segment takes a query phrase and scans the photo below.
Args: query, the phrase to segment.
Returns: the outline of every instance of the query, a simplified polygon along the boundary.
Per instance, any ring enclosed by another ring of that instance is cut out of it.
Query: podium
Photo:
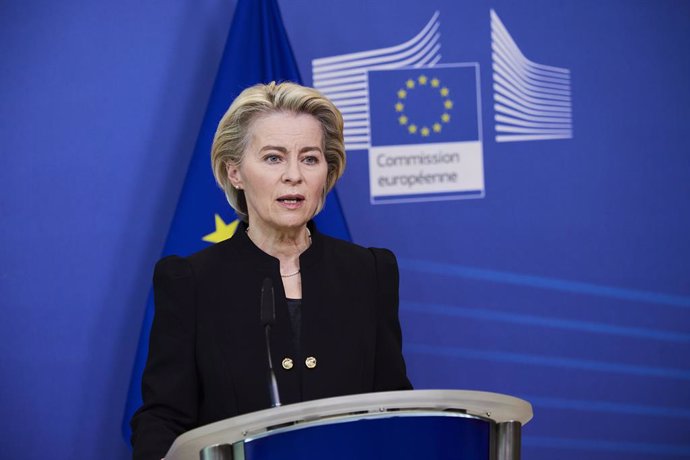
[[[516,460],[520,458],[521,427],[532,418],[532,407],[528,402],[509,396],[486,392],[451,390],[413,390],[362,394],[317,400],[268,409],[231,418],[204,426],[179,435],[166,455],[165,460],[266,460],[270,459],[331,460],[407,459],[446,460]]]

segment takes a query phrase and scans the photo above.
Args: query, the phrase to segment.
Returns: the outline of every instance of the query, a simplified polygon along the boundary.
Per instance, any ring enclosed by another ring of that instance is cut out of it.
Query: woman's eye
[[[278,163],[280,160],[280,155],[270,154],[264,157],[264,161],[268,162],[269,163]]]
[[[303,158],[303,160],[306,164],[310,165],[314,165],[318,163],[319,161],[318,157],[310,155]]]

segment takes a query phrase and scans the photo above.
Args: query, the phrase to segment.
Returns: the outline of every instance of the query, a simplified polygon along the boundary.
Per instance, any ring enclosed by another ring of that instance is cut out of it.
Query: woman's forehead
[[[257,142],[260,146],[267,145],[273,145],[277,146],[290,147],[296,144],[304,145],[308,144],[320,148],[323,143],[323,129],[320,122],[314,117],[308,114],[298,114],[290,112],[274,112],[269,114],[263,115],[254,120],[250,126],[249,133],[251,137],[250,142],[256,147]]]

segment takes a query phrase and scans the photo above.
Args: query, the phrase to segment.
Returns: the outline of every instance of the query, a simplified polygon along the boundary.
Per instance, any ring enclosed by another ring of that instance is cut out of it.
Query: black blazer
[[[151,332],[148,358],[142,381],[143,404],[131,421],[134,459],[158,459],[163,457],[177,436],[193,428],[234,416],[270,407],[264,334],[260,321],[260,293],[263,280],[268,276],[273,280],[276,300],[276,322],[272,330],[272,353],[282,404],[366,392],[411,389],[401,350],[401,332],[398,317],[398,269],[394,253],[384,249],[368,249],[319,234],[311,223],[312,244],[300,257],[302,284],[301,349],[298,356],[292,338],[292,329],[279,270],[279,261],[258,249],[245,234],[246,226],[241,225],[233,237],[186,258],[174,256],[162,259],[156,266],[154,277],[155,315]],[[292,358],[294,366],[287,370],[280,364],[286,358]],[[308,368],[304,362],[308,356],[316,359],[316,367]]]

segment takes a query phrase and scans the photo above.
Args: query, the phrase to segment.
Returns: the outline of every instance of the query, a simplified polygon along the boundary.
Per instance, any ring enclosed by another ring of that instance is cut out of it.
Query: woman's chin
[[[274,222],[274,228],[281,230],[293,230],[299,228],[305,227],[307,223],[311,218],[310,215],[305,214],[301,213],[299,215],[295,213],[295,214],[283,216],[275,221]]]
[[[312,219],[315,213],[315,209],[308,209],[304,207],[298,209],[290,210],[283,209],[276,217],[276,223],[281,226],[292,228],[304,226]]]

